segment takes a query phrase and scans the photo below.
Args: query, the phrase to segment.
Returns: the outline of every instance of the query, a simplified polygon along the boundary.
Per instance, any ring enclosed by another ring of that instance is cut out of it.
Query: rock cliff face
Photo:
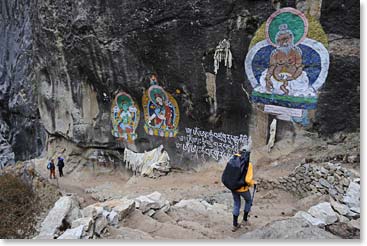
[[[257,11],[262,7],[270,13],[273,8],[264,1],[256,4],[251,1],[189,1],[182,3],[175,1],[84,1],[54,2],[43,1],[36,6],[39,12],[32,24],[35,42],[34,47],[36,81],[38,82],[39,107],[46,130],[52,134],[58,134],[86,146],[90,145],[113,146],[115,142],[110,132],[110,114],[111,100],[117,90],[125,90],[141,105],[142,91],[150,86],[147,79],[151,72],[157,73],[160,85],[173,94],[177,101],[182,115],[180,127],[208,126],[229,133],[245,133],[248,126],[249,104],[241,88],[241,83],[244,79],[242,63],[250,38],[260,21],[266,17],[266,11]],[[213,58],[215,46],[225,38],[230,39],[234,60],[233,70],[229,71],[221,68],[216,80],[218,110],[213,121],[209,123],[210,108],[206,86],[206,73],[213,73]],[[138,129],[139,135],[144,135],[142,129]],[[174,94],[177,89],[183,93]]]
[[[15,153],[15,160],[31,158],[37,156],[42,152],[45,140],[45,135],[38,111],[37,104],[35,86],[32,81],[34,76],[33,69],[33,60],[32,49],[33,37],[31,27],[32,18],[30,10],[31,6],[30,1],[11,1],[5,0],[0,2],[0,109],[0,128],[9,130],[0,131],[0,165],[8,162],[13,163]]]
[[[359,47],[360,43],[360,31],[355,28],[360,26],[360,11],[358,2],[354,1],[342,1],[324,0],[323,3],[320,21],[329,37],[330,66],[328,78],[320,94],[318,109],[316,113],[316,121],[315,128],[320,132],[324,134],[331,134],[340,131],[353,131],[360,128],[359,120],[360,116],[360,51]]]
[[[197,127],[233,135],[248,134],[251,114],[251,105],[242,88],[247,79],[244,72],[243,61],[254,33],[274,10],[272,1],[235,0],[179,1],[170,0],[162,1],[148,0],[107,1],[103,0],[80,1],[24,0],[18,1],[2,0],[0,19],[0,89],[0,118],[8,125],[10,130],[6,140],[15,154],[15,159],[26,159],[39,154],[45,147],[46,136],[63,137],[83,147],[116,148],[122,147],[111,134],[111,104],[116,92],[123,91],[129,93],[141,108],[143,91],[149,87],[149,75],[153,72],[158,74],[159,84],[177,100],[180,112],[179,132],[184,133],[186,127],[192,128]],[[331,41],[331,64],[328,79],[319,98],[315,130],[329,134],[342,130],[356,130],[359,126],[359,7],[355,3],[327,0],[322,3],[321,22]],[[155,147],[163,143],[170,153],[176,153],[175,139],[148,136],[143,129],[145,115],[141,114],[137,132],[139,137],[135,142],[135,149],[140,151]],[[213,58],[216,46],[224,39],[230,40],[233,63],[232,68],[227,68],[221,62],[218,74],[214,75]],[[282,7],[288,6],[295,7],[297,1],[280,1]],[[338,17],[342,11],[346,21],[341,25]],[[348,105],[336,99],[341,97],[348,99]],[[351,55],[338,47],[355,51]]]

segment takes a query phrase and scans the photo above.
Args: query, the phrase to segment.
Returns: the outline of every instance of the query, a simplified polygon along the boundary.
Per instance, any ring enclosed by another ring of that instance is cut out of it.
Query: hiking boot
[[[232,232],[234,232],[238,230],[241,226],[239,223],[237,226],[232,226]]]
[[[244,212],[243,219],[243,221],[247,221],[248,220],[248,216],[249,212]]]
[[[247,220],[248,221],[243,220],[241,223],[242,226],[249,226],[252,224]]]

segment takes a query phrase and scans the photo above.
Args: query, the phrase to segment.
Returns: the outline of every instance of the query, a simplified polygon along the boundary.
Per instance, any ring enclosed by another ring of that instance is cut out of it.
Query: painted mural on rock
[[[125,92],[121,92],[116,95],[111,107],[112,134],[115,137],[121,140],[125,140],[129,142],[133,141],[137,138],[136,129],[139,123],[140,113],[139,109],[137,105],[130,95]]]
[[[250,48],[245,60],[245,68],[246,74],[253,88],[251,98],[252,102],[268,105],[272,105],[289,108],[300,109],[301,113],[306,110],[316,109],[318,91],[325,81],[328,73],[329,63],[329,54],[325,46],[327,46],[327,37],[320,24],[310,16],[306,17],[303,13],[298,10],[291,8],[283,8],[273,13],[263,25],[258,30],[250,45]]]
[[[144,93],[142,99],[142,103],[144,111],[144,115],[145,121],[144,128],[147,134],[156,136],[165,137],[175,137],[178,132],[178,127],[180,116],[178,104],[172,95],[164,90],[161,86],[158,85],[158,80],[156,75],[152,74],[150,77],[150,86]]]

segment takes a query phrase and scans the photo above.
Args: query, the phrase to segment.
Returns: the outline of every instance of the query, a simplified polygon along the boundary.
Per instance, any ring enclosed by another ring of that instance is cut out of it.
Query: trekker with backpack
[[[65,176],[63,175],[64,159],[62,157],[58,157],[58,162],[57,167],[58,165],[59,176],[61,177]]]
[[[250,211],[252,204],[252,199],[249,187],[256,185],[253,179],[253,165],[249,162],[250,156],[249,148],[246,146],[241,149],[240,153],[234,155],[229,161],[223,173],[222,177],[222,181],[225,186],[231,190],[234,204],[233,209],[233,226],[232,230],[233,232],[240,228],[240,224],[238,222],[238,218],[240,213],[241,201],[241,197],[243,197],[245,201],[244,212],[242,224],[246,224],[248,221],[248,215]]]
[[[51,159],[47,166],[47,169],[50,170],[50,178],[51,180],[53,176],[54,179],[56,179],[55,172],[55,166],[54,161],[55,160]]]

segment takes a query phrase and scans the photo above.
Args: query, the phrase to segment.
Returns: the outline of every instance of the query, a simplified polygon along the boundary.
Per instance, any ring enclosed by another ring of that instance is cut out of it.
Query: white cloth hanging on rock
[[[168,153],[164,149],[161,144],[159,147],[150,151],[142,153],[137,153],[125,148],[124,154],[125,168],[132,170],[134,175],[139,175],[146,176],[154,178],[162,175],[166,175],[170,170],[170,159]]]
[[[224,39],[216,46],[216,48],[214,56],[214,72],[216,75],[221,61],[224,60],[225,66],[226,67],[231,68],[232,66],[232,54],[230,50],[230,43],[228,40]]]

